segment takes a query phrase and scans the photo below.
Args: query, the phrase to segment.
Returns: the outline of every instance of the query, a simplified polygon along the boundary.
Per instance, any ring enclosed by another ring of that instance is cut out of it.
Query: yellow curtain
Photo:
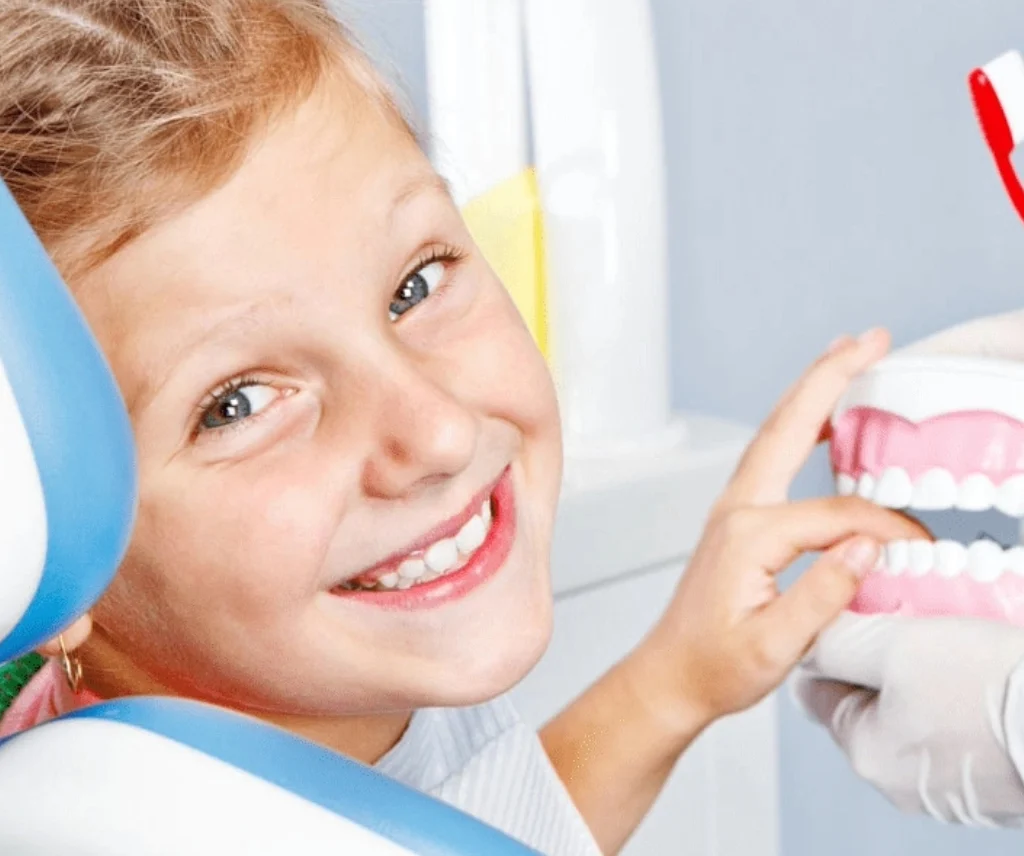
[[[542,219],[536,174],[529,168],[466,204],[463,213],[469,229],[485,257],[507,288],[544,356],[548,358],[548,331],[546,315],[546,292]]]

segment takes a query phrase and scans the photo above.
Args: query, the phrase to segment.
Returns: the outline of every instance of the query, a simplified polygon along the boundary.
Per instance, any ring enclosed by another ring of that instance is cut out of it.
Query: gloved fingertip
[[[808,670],[802,667],[798,667],[785,683],[785,690],[790,700],[801,715],[815,723],[819,722],[814,715],[808,699],[815,678]]]

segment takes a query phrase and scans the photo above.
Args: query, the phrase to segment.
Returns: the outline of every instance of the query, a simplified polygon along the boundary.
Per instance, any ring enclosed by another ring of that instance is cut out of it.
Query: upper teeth
[[[426,548],[421,557],[411,557],[402,562],[396,571],[389,572],[372,581],[363,583],[358,580],[350,581],[345,587],[359,589],[373,588],[388,589],[406,589],[416,584],[431,581],[462,566],[465,562],[485,542],[492,520],[491,501],[489,497],[482,505],[479,512],[471,517],[453,537],[443,538]]]
[[[459,562],[459,551],[454,538],[447,538],[439,541],[430,546],[426,551],[422,565],[427,569],[439,574],[452,569]],[[419,576],[424,575],[420,572]]]
[[[1024,517],[1024,474],[1015,475],[997,485],[987,476],[979,473],[969,475],[958,483],[951,473],[941,468],[933,468],[912,481],[908,473],[900,467],[888,467],[877,477],[869,473],[863,473],[858,480],[847,474],[839,474],[835,480],[839,495],[858,495],[885,507],[932,511],[954,509],[970,511],[982,511],[994,508],[1010,516]]]

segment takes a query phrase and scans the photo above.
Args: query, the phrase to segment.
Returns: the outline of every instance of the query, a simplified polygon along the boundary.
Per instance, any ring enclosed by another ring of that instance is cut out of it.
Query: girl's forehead
[[[77,295],[106,349],[113,351],[127,399],[136,398],[133,386],[151,386],[176,362],[183,342],[204,338],[208,327],[245,326],[257,307],[274,309],[271,314],[299,318],[329,292],[335,301],[348,285],[399,277],[426,224],[461,223],[446,186],[412,139],[389,122],[371,114],[358,123],[330,114],[330,101],[313,101],[271,130],[224,186],[142,235],[90,274]]]
[[[330,204],[339,210],[351,205],[366,209],[365,214],[384,216],[398,188],[434,171],[409,132],[365,99],[355,100],[326,88],[274,123],[254,144],[246,160],[230,179],[195,209],[198,220],[217,219],[223,213],[216,209],[231,206],[255,206],[255,210],[283,206],[301,212],[312,206]],[[230,221],[242,230],[245,221]],[[353,224],[358,218],[345,218]]]
[[[204,287],[209,279],[245,290],[256,287],[249,269],[258,266],[262,275],[273,276],[275,259],[292,267],[278,274],[293,281],[303,273],[303,266],[322,269],[326,261],[358,260],[362,248],[384,240],[403,223],[401,214],[425,195],[447,194],[446,188],[412,137],[381,113],[367,106],[346,114],[322,93],[279,121],[256,143],[243,163],[220,187],[164,222],[158,223],[98,268],[75,289],[85,296],[102,280],[104,293],[126,288],[131,298],[149,300],[147,285],[158,284],[169,278],[182,281],[181,289]],[[172,294],[161,296],[162,301],[177,302]],[[350,100],[338,97],[336,103],[352,105]]]

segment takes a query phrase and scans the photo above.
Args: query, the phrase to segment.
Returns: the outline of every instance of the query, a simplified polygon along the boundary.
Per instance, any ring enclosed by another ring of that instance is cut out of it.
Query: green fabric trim
[[[0,718],[6,712],[22,689],[45,664],[47,660],[39,654],[31,653],[21,658],[0,666]]]

